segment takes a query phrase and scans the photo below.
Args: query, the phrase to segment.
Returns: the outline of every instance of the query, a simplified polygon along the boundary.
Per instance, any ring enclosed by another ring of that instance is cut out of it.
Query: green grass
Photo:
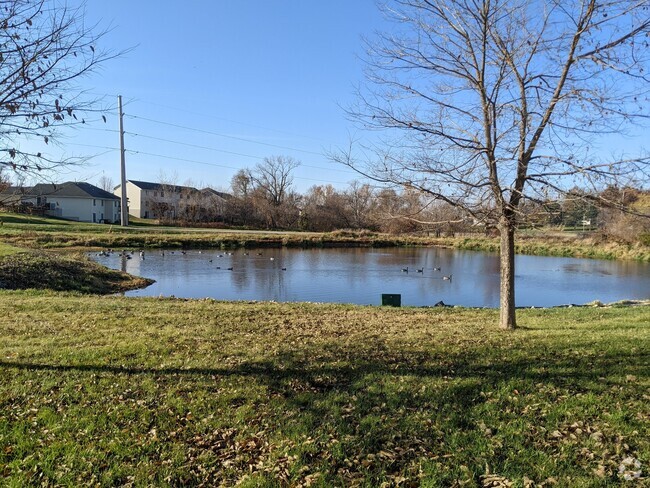
[[[62,291],[74,291],[99,294],[115,293],[147,286],[154,282],[149,279],[133,276],[123,272],[109,269],[92,261],[85,255],[81,253],[67,254],[60,254],[16,248],[0,244],[0,289],[46,289]]]
[[[2,242],[0,242],[0,258],[2,258],[15,255],[25,251],[24,249],[9,245]]]
[[[179,486],[183,485],[302,486],[504,486],[632,486],[619,476],[619,467],[627,458],[640,461],[643,479],[633,486],[647,486],[650,473],[650,307],[520,310],[520,329],[509,334],[496,329],[496,310],[388,308],[309,304],[224,303],[211,300],[137,299],[26,291],[0,293],[0,470],[3,486],[88,485]]]

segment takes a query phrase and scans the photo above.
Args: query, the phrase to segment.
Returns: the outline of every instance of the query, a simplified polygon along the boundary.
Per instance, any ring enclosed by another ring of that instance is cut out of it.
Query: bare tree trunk
[[[499,226],[500,232],[500,328],[507,330],[514,330],[516,326],[515,301],[515,258],[514,235],[514,225],[504,218]]]

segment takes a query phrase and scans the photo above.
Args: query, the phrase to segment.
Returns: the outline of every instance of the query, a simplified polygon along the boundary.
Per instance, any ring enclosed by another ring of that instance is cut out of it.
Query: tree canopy
[[[375,147],[371,157],[363,158],[349,150],[333,157],[377,181],[410,188],[463,209],[471,218],[497,225],[501,233],[501,326],[514,329],[514,232],[523,200],[544,201],[550,193],[561,194],[575,187],[594,188],[648,178],[648,156],[646,152],[612,154],[601,151],[607,135],[620,133],[646,123],[650,114],[648,73],[650,20],[648,0],[583,1],[537,0],[395,0],[385,5],[386,14],[394,21],[395,29],[368,43],[367,85],[359,92],[359,104],[350,110],[350,116],[367,128],[384,131],[384,143]]]
[[[82,7],[70,9],[62,2],[51,0],[0,0],[0,141],[0,166],[21,173],[37,173],[63,165],[78,162],[74,159],[64,160],[53,159],[44,153],[22,149],[20,142],[26,139],[37,139],[49,144],[57,139],[57,129],[63,126],[86,123],[82,114],[96,107],[96,100],[78,87],[76,82],[116,54],[97,48],[97,42],[105,33],[85,24]]]

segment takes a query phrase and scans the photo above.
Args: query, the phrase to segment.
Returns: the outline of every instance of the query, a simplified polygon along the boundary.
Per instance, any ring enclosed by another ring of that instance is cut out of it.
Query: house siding
[[[128,213],[133,216],[140,218],[144,218],[145,207],[144,202],[144,192],[137,186],[129,181],[126,182],[126,190],[128,209]],[[121,185],[115,188],[113,193],[117,196],[121,198]]]
[[[79,198],[56,196],[46,196],[48,202],[52,208],[46,214],[72,220],[77,220],[83,222],[93,222],[93,211],[99,216],[99,206],[93,206],[93,199],[89,198]],[[100,221],[98,217],[96,221]]]

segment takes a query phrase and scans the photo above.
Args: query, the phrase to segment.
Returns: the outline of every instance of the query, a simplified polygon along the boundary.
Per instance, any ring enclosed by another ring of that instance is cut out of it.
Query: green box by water
[[[401,307],[401,294],[382,294],[382,306],[388,306]]]

